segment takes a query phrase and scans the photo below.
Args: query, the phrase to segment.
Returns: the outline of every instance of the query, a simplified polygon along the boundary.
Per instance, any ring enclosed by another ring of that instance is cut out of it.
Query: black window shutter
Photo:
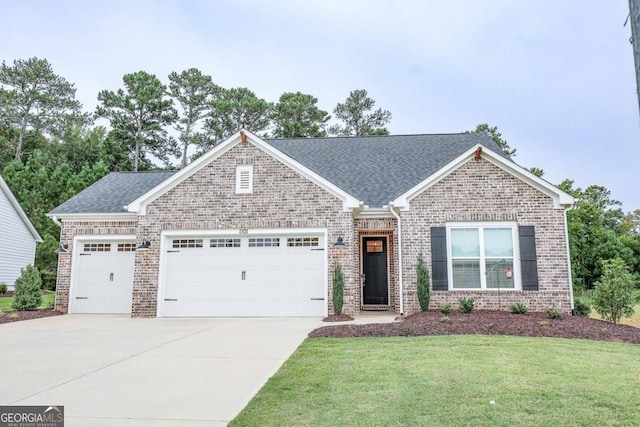
[[[448,291],[447,247],[446,236],[446,227],[431,227],[431,249],[432,271],[432,287],[434,291]]]
[[[535,291],[539,290],[536,250],[535,235],[535,231],[534,226],[519,226],[520,258],[522,274],[522,289],[525,291]]]

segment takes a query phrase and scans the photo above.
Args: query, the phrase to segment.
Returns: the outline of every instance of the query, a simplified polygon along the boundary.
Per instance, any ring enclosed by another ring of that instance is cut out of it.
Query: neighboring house
[[[331,275],[338,262],[344,271],[344,312],[353,314],[363,310],[391,310],[406,315],[419,310],[415,269],[421,253],[431,273],[431,308],[448,303],[456,306],[460,298],[474,298],[479,309],[501,309],[518,302],[537,312],[553,306],[567,313],[573,308],[565,213],[574,200],[567,194],[511,161],[486,133],[432,135],[380,136],[291,139],[262,139],[244,130],[234,135],[178,172],[112,173],[49,213],[61,226],[61,243],[68,245],[68,252],[59,255],[56,308],[65,312],[126,313],[141,317],[240,316],[323,316],[333,313]]]
[[[0,177],[0,283],[5,283],[9,290],[13,290],[15,280],[20,276],[23,269],[30,264],[34,265],[36,244],[43,241],[42,240],[2,177]]]

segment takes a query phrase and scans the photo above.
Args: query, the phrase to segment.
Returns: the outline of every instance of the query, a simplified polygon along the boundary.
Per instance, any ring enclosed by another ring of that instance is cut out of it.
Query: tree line
[[[36,260],[45,288],[55,287],[57,259],[53,251],[58,245],[59,228],[44,214],[112,171],[147,170],[172,167],[171,158],[179,159],[180,168],[240,129],[246,128],[264,137],[288,138],[321,137],[335,135],[385,135],[392,116],[389,111],[377,108],[365,89],[354,90],[330,113],[319,108],[316,96],[299,92],[284,92],[276,102],[268,102],[247,88],[224,88],[214,83],[212,77],[195,68],[169,73],[167,85],[154,75],[141,70],[122,77],[122,88],[101,90],[97,95],[98,105],[94,112],[87,112],[76,98],[75,85],[55,73],[46,59],[30,58],[0,65],[0,171],[45,242],[37,246]],[[591,290],[601,278],[605,261],[619,258],[638,281],[640,274],[640,209],[624,214],[620,202],[611,198],[610,191],[602,186],[592,185],[583,190],[568,179],[557,185],[576,198],[576,206],[567,213],[574,288],[578,293]],[[474,131],[487,133],[511,157],[517,154],[496,128],[484,123],[476,126]],[[97,119],[109,121],[109,129],[95,124]],[[545,171],[531,167],[531,172],[541,177]]]

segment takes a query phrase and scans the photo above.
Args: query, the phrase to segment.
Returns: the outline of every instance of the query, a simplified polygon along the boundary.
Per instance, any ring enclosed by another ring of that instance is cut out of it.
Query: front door
[[[378,237],[362,237],[362,244],[363,296],[363,305],[389,305],[388,284],[387,237],[380,236]]]

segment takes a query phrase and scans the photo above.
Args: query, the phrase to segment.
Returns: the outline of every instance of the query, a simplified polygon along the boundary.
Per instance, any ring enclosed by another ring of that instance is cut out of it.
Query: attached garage
[[[261,316],[324,316],[326,312],[326,300],[327,290],[325,238],[324,232],[303,233],[292,230],[268,230],[249,234],[249,230],[242,230],[243,235],[236,234],[165,235],[163,243],[158,309],[158,316],[168,317]]]
[[[70,312],[79,313],[131,314],[136,245],[135,240],[97,240],[95,241],[78,241],[74,255],[74,272],[71,290],[71,301]]]

